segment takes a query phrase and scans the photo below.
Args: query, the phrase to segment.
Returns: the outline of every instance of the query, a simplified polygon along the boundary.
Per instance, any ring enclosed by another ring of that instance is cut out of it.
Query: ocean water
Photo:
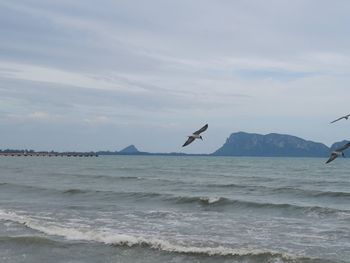
[[[19,262],[75,262],[123,262],[127,263],[146,262],[154,263],[163,262],[243,262],[248,263],[281,262],[350,262],[350,159],[338,159],[326,166],[323,158],[242,158],[220,157],[168,157],[146,156],[102,156],[97,158],[0,157],[0,262],[10,263]]]

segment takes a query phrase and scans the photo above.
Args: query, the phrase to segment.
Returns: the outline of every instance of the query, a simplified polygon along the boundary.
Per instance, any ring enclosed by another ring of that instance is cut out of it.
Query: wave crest
[[[0,210],[0,220],[5,220],[18,223],[32,229],[48,235],[63,237],[68,240],[76,240],[97,242],[115,246],[124,246],[128,247],[141,246],[168,252],[191,254],[201,254],[209,256],[261,256],[286,259],[290,259],[294,257],[283,253],[268,250],[256,249],[251,249],[233,248],[221,246],[211,247],[203,246],[190,246],[180,245],[169,241],[151,237],[145,237],[116,233],[106,230],[99,230],[81,229],[68,226],[59,225],[52,223],[49,224],[28,216],[20,215],[13,212],[8,212]],[[37,237],[19,237],[21,242],[35,241],[38,242],[47,242],[47,238]]]

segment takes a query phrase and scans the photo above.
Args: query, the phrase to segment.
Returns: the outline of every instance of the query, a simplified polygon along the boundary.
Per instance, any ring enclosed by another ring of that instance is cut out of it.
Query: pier
[[[0,152],[0,157],[98,157],[98,154],[91,152],[86,153],[84,152],[67,152],[63,153],[53,152]]]

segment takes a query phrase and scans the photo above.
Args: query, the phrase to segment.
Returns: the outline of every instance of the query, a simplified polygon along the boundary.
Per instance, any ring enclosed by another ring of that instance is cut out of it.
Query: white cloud
[[[327,119],[347,111],[347,98],[350,94],[349,85],[350,77],[350,36],[348,30],[350,4],[346,1],[331,3],[327,1],[253,1],[187,1],[183,0],[175,1],[152,0],[145,3],[135,3],[131,1],[68,1],[50,2],[42,0],[4,1],[0,3],[0,118],[6,116],[21,122],[28,135],[44,127],[48,129],[54,126],[58,136],[67,131],[78,136],[82,131],[81,126],[108,137],[102,128],[108,125],[111,138],[115,139],[114,133],[120,132],[119,142],[138,138],[138,147],[156,151],[171,151],[174,146],[166,139],[170,131],[166,127],[173,127],[175,137],[187,132],[186,127],[195,123],[210,122],[211,129],[218,127],[216,134],[222,133],[221,137],[193,149],[204,151],[214,150],[230,132],[243,129],[259,132],[277,131],[292,132],[329,141],[333,139],[331,134],[324,135],[312,124],[315,119]],[[157,141],[165,140],[158,145],[147,135],[143,134],[142,129],[152,134],[152,129],[157,129]],[[101,141],[88,139],[89,143],[97,146]],[[14,135],[8,132],[9,141],[16,141]],[[16,128],[16,124],[9,122],[8,127]],[[348,136],[344,130],[339,135]],[[286,117],[292,121],[285,122]]]
[[[5,115],[5,121],[6,119],[9,123],[20,124],[27,124],[32,123],[30,124],[38,123],[42,123],[40,124],[47,123],[55,123],[59,122],[63,119],[62,116],[55,114],[51,114],[47,112],[41,111],[33,111],[35,112],[23,113],[9,113]]]
[[[47,119],[51,116],[46,112],[32,112],[34,113],[30,113],[29,116],[28,114],[29,118],[41,120],[46,119]]]
[[[116,75],[112,82],[102,76],[101,77],[90,74],[84,74],[79,72],[75,72],[67,71],[59,69],[26,64],[22,64],[7,62],[0,62],[0,75],[2,72],[1,68],[5,68],[6,76],[15,79],[34,81],[41,82],[54,83],[60,85],[68,85],[81,87],[86,88],[94,89],[117,90],[122,90],[130,92],[141,91],[145,91],[145,89],[129,84],[125,82],[121,84],[121,82]]]
[[[91,125],[96,125],[109,123],[111,122],[110,118],[109,118],[106,116],[91,116],[93,117],[86,118],[84,121],[87,123]]]

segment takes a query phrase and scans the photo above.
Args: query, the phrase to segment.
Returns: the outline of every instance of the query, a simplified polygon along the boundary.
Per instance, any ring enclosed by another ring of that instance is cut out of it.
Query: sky
[[[146,1],[124,0],[62,0],[58,1],[36,0],[0,0],[0,148],[69,151],[119,150],[133,143],[141,151],[162,152],[211,153],[220,147],[231,133],[241,131],[266,134],[271,132],[289,134],[330,145],[334,142],[350,138],[350,122],[342,121],[330,125],[329,122],[350,112],[350,15],[350,2],[346,0],[293,0],[150,0]],[[210,127],[203,135],[203,141],[196,141],[185,148],[181,147],[186,137],[207,123]]]

